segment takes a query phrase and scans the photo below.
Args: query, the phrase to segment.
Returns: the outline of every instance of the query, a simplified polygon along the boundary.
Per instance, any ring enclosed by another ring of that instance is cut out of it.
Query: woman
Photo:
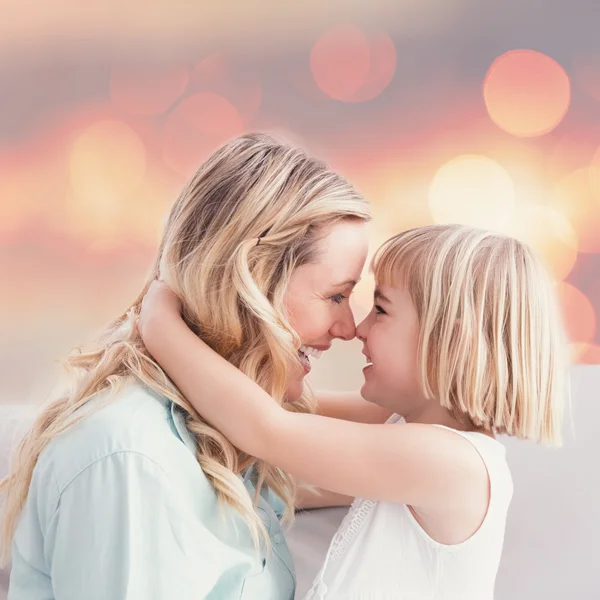
[[[259,384],[279,403],[288,402],[291,410],[312,412],[315,405],[302,386],[310,367],[308,356],[326,350],[334,339],[352,339],[356,328],[347,299],[362,269],[367,253],[365,222],[370,218],[367,202],[341,177],[299,150],[262,135],[245,135],[224,145],[201,166],[172,209],[149,282],[129,311],[114,321],[95,349],[70,358],[69,365],[75,372],[69,392],[43,409],[18,450],[11,474],[1,485],[6,494],[2,540],[5,559],[12,539],[10,599],[145,600],[219,598],[293,599],[295,583],[292,561],[278,521],[293,516],[295,484],[286,473],[242,453],[200,417],[147,352],[129,316],[138,309],[151,281],[160,274],[183,300],[185,320],[211,347]],[[380,418],[358,402],[348,404],[348,418]],[[342,416],[339,399],[324,400],[322,411]],[[311,505],[341,502],[336,496],[324,495]]]

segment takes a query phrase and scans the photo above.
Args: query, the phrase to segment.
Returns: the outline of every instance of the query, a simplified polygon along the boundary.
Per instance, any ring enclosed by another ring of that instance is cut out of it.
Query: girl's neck
[[[449,410],[436,403],[430,402],[426,402],[419,408],[406,415],[402,415],[407,423],[412,423],[433,424],[440,425],[461,431],[482,433],[493,436],[491,433],[477,427],[467,418],[458,418],[452,415]]]

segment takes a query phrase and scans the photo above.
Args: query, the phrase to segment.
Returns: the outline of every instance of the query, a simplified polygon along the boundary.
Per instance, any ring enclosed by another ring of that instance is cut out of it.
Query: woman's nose
[[[356,334],[356,327],[353,315],[351,309],[345,312],[344,316],[336,321],[330,331],[330,332],[333,337],[342,339],[348,341],[353,339]]]

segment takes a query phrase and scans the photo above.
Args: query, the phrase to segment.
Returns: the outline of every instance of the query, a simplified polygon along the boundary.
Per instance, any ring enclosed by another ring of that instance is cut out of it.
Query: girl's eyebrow
[[[388,304],[392,304],[392,302],[377,288],[376,287],[374,294],[374,298],[379,301],[381,301]]]

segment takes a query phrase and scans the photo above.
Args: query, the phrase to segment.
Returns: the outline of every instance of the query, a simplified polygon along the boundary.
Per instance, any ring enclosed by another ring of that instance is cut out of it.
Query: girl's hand
[[[168,324],[174,320],[181,320],[181,315],[182,305],[179,299],[164,281],[154,280],[143,299],[141,308],[137,320],[137,327],[141,337],[148,350],[152,353],[152,348],[154,340],[160,338],[161,332]]]

